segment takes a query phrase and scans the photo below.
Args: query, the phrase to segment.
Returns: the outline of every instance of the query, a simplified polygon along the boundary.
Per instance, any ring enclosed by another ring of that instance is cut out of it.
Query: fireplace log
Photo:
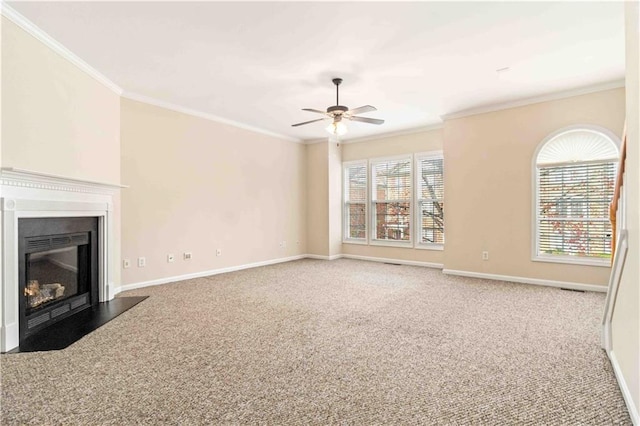
[[[41,285],[41,289],[44,290],[49,290],[52,294],[53,298],[56,299],[62,297],[63,297],[64,293],[65,287],[59,283],[54,283],[50,284],[47,284]]]
[[[40,285],[38,281],[39,280],[30,280],[27,285],[26,289],[25,290],[25,295],[28,296],[38,296],[40,292]]]

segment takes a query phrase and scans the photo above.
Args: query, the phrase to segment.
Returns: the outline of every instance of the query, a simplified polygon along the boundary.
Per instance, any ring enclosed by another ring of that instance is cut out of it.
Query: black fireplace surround
[[[18,223],[19,279],[19,291],[20,341],[37,332],[61,320],[98,304],[98,217],[67,217],[65,218],[21,218]]]

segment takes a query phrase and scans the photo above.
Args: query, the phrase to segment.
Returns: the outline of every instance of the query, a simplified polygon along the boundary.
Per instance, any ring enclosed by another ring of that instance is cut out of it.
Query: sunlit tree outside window
[[[365,162],[350,163],[346,164],[343,169],[344,181],[344,238],[348,240],[359,240],[366,241],[367,235],[367,163]]]
[[[417,201],[419,212],[419,237],[418,242],[421,244],[444,244],[444,170],[442,153],[428,155],[422,155],[417,157],[417,171],[418,175],[417,186]]]
[[[372,162],[372,179],[374,187],[372,197],[373,210],[375,214],[374,231],[373,239],[378,240],[410,242],[412,229],[411,224],[411,195],[412,189],[411,158],[402,158],[404,159],[378,161]]]

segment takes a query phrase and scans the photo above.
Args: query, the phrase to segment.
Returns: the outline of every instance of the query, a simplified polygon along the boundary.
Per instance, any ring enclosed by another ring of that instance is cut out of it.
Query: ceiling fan
[[[383,124],[385,120],[357,116],[356,114],[376,111],[375,107],[367,105],[352,109],[351,110],[347,107],[339,104],[339,85],[344,81],[340,78],[334,78],[332,81],[336,87],[336,105],[328,107],[326,111],[316,110],[318,109],[303,108],[304,111],[308,111],[325,115],[325,117],[291,125],[294,127],[331,119],[332,123],[327,127],[327,131],[332,134],[341,135],[347,132],[346,125],[341,121],[344,119],[379,125]]]

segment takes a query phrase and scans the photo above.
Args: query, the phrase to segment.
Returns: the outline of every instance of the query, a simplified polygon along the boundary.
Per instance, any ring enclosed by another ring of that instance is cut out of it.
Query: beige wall
[[[82,179],[112,183],[120,183],[120,104],[119,95],[95,80],[10,21],[2,17],[2,166],[18,168]]]
[[[325,141],[313,144],[306,145],[307,196],[306,198],[307,204],[307,253],[320,256],[330,256],[330,249],[329,234],[330,236],[328,203],[329,197],[329,165],[328,161],[329,155],[329,143]]]
[[[556,130],[575,124],[588,124],[601,126],[620,136],[624,120],[624,89],[621,88],[446,121],[444,129],[445,189],[446,199],[445,220],[447,225],[445,261],[445,269],[601,285],[607,285],[610,269],[605,267],[589,267],[531,261],[532,221],[532,158],[537,147],[544,138]],[[481,260],[481,251],[489,251],[490,261]]]
[[[342,161],[362,160],[399,155],[443,150],[442,128],[434,130],[403,135],[392,136],[360,142],[342,144]],[[390,247],[342,243],[342,253],[350,255],[432,263],[443,264],[443,251],[422,249]],[[445,174],[448,167],[445,160]]]
[[[330,139],[328,143],[328,175],[329,179],[328,184],[329,232],[329,256],[339,256],[342,251],[342,145],[336,140]]]
[[[640,294],[639,290],[640,264],[640,51],[640,5],[636,2],[628,2],[626,6],[626,93],[627,143],[628,151],[625,180],[627,226],[629,239],[627,256],[612,319],[612,331],[613,353],[619,364],[622,375],[630,393],[631,403],[635,408],[636,422],[640,405]]]
[[[120,96],[81,70],[6,18],[2,17],[2,71],[1,83],[2,97],[0,155],[2,167],[10,167],[80,179],[116,184],[120,182]],[[114,196],[114,252],[116,265],[120,264],[120,234],[119,195]],[[120,281],[120,269],[116,266],[113,281],[117,286]]]
[[[358,142],[346,143],[342,144],[342,161],[351,161],[374,158],[433,151],[438,151],[443,149],[443,134],[442,129],[435,129],[433,130],[379,138]]]
[[[131,259],[132,267],[123,271],[123,284],[134,283],[288,257],[306,252],[305,192],[306,188],[305,161],[305,146],[127,99],[122,99],[122,182],[131,188],[122,191],[122,257]],[[147,267],[139,268],[136,263],[137,257],[146,257]],[[184,262],[182,254],[187,251],[192,252],[192,260]],[[176,260],[172,264],[167,262],[167,254],[175,254]],[[222,249],[222,256],[216,256],[217,248]],[[286,247],[279,246],[285,240]]]

